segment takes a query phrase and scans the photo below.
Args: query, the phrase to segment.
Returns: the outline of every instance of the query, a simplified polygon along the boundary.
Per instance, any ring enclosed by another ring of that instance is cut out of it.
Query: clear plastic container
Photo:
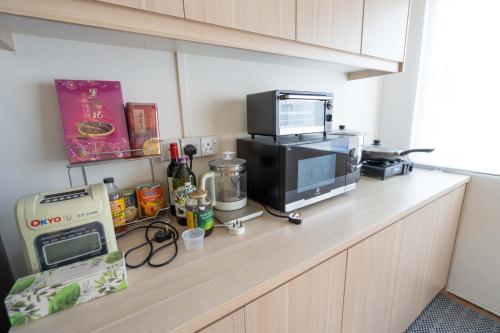
[[[199,228],[195,228],[186,230],[182,233],[182,237],[184,242],[184,246],[186,251],[193,251],[201,249],[203,247],[205,231],[203,229]]]

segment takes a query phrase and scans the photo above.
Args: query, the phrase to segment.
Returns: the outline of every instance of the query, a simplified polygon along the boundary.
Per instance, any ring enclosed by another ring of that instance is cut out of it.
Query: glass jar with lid
[[[188,228],[202,228],[205,232],[205,237],[209,236],[212,232],[214,227],[214,215],[211,201],[209,196],[207,192],[202,190],[196,190],[189,193],[188,198],[186,202],[186,212],[187,224]]]
[[[246,206],[247,202],[246,160],[234,157],[235,152],[224,152],[224,158],[215,160],[209,162],[210,172],[206,173],[201,177],[200,184],[200,188],[203,190],[209,189],[213,202],[213,206],[218,210],[230,211],[240,209]]]

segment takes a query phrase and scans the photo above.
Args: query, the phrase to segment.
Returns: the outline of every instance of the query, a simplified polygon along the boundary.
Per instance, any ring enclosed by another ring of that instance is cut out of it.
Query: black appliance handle
[[[334,98],[330,96],[320,95],[308,95],[288,94],[283,94],[278,96],[278,99],[283,100],[311,100],[326,101],[330,101]]]
[[[436,149],[412,149],[404,151],[403,151],[398,155],[402,156],[407,155],[407,154],[416,152],[429,153],[433,152]]]

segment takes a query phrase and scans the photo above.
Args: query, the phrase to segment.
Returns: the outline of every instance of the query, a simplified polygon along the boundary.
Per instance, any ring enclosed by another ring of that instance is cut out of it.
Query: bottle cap
[[[188,196],[189,198],[194,199],[202,199],[206,197],[207,197],[208,193],[206,191],[202,190],[196,190],[194,191],[189,193]]]
[[[170,149],[171,158],[173,159],[177,159],[178,157],[178,148],[177,143],[170,143],[169,147]]]

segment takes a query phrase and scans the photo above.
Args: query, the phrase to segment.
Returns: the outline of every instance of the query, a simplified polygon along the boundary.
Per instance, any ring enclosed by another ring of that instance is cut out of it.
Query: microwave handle
[[[285,94],[281,95],[277,97],[281,100],[311,100],[326,101],[330,101],[334,98],[330,97],[332,96],[305,95]]]

